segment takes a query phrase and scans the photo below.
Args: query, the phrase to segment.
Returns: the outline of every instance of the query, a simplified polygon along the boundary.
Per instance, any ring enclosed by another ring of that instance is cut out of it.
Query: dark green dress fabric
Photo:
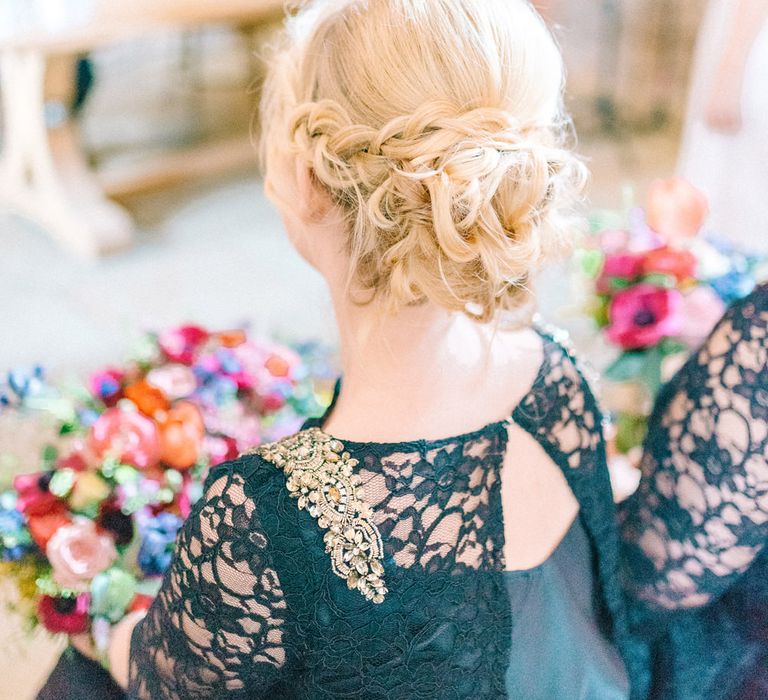
[[[618,543],[599,409],[572,356],[550,336],[544,333],[544,360],[534,385],[509,417],[470,433],[441,440],[422,440],[400,443],[344,443],[344,449],[360,462],[356,467],[382,543],[383,577],[388,590],[381,604],[372,603],[333,572],[317,517],[299,507],[286,488],[286,474],[259,454],[249,454],[215,468],[207,481],[205,494],[179,533],[174,560],[148,616],[135,628],[132,641],[129,696],[142,700],[193,698],[423,700],[493,699],[546,700],[617,700],[628,697],[626,676],[617,651],[626,636],[623,603],[618,581]],[[581,508],[579,518],[552,558],[533,571],[516,573],[505,570],[501,475],[511,421],[526,431],[562,470]],[[304,427],[322,427],[323,418]]]

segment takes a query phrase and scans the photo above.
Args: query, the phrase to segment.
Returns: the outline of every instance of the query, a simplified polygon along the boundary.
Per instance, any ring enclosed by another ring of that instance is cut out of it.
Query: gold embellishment
[[[263,445],[248,451],[259,455],[282,470],[287,476],[286,485],[291,497],[298,499],[298,508],[307,510],[326,532],[324,538],[326,552],[330,554],[333,573],[346,580],[349,589],[358,589],[367,599],[377,603],[383,602],[387,590],[383,580],[384,568],[382,564],[383,548],[380,533],[372,521],[373,512],[363,500],[364,495],[359,476],[352,471],[359,461],[352,458],[341,442],[315,428],[310,428],[280,441]]]

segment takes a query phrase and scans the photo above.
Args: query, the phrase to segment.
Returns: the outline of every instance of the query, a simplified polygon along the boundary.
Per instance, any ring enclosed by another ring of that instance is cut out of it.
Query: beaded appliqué
[[[364,495],[359,476],[352,471],[358,463],[344,448],[342,443],[316,428],[310,428],[280,441],[259,446],[247,452],[258,454],[282,470],[287,476],[286,485],[291,497],[298,499],[298,507],[308,511],[326,531],[324,538],[326,552],[330,554],[333,573],[346,580],[349,589],[358,589],[369,601],[382,603],[387,590],[383,580],[384,568],[382,564],[383,548],[380,533],[372,521],[373,512],[363,500]]]

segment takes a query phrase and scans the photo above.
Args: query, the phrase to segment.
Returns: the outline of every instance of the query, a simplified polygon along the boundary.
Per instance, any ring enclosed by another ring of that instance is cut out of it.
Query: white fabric
[[[746,68],[742,101],[743,128],[737,134],[724,134],[710,130],[705,123],[705,111],[715,75],[733,24],[733,15],[737,4],[735,0],[710,0],[700,33],[694,65],[687,121],[678,169],[680,175],[704,191],[710,199],[711,214],[710,227],[733,242],[750,250],[768,253],[768,23],[762,28],[753,45]]]

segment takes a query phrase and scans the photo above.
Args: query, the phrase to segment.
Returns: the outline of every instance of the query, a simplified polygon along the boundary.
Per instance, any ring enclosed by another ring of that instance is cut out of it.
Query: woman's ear
[[[316,224],[324,222],[334,207],[331,197],[315,176],[313,170],[297,159],[295,172],[298,198],[297,204],[300,209],[299,217],[308,224]]]

